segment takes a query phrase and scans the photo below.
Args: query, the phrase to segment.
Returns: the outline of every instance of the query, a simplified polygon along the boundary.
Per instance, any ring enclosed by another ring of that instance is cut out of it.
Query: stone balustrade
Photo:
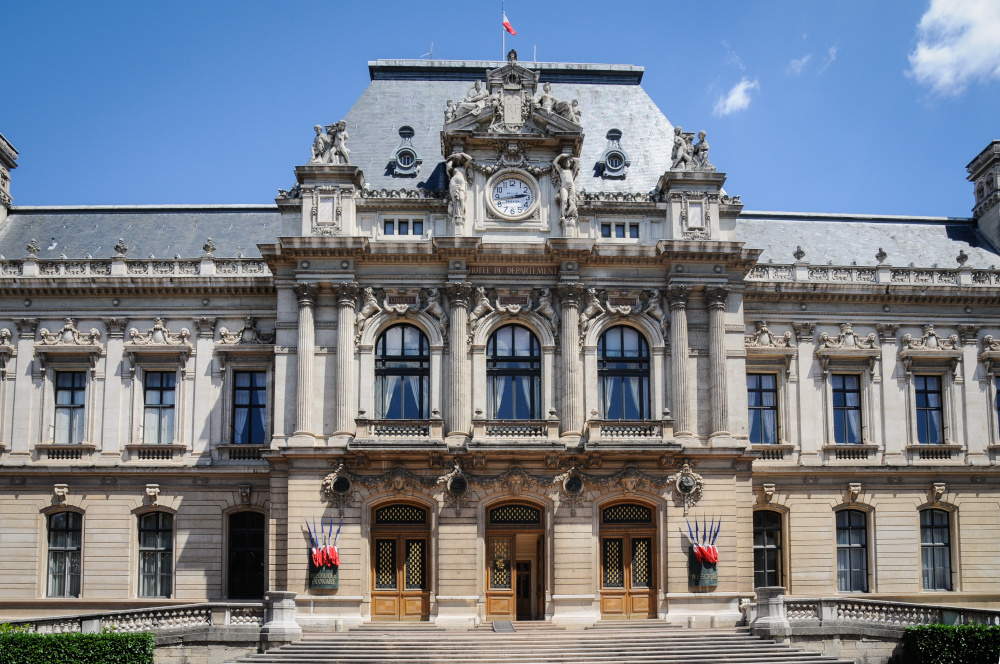
[[[927,268],[884,266],[869,267],[795,264],[791,265],[767,264],[753,267],[745,279],[750,282],[766,282],[770,281],[842,284],[875,284],[929,286],[995,287],[1000,284],[1000,271],[964,268]]]
[[[109,632],[122,633],[151,632],[158,634],[180,629],[188,630],[200,627],[254,627],[259,628],[265,624],[268,606],[266,602],[211,602],[203,603],[99,613],[93,613],[54,617],[36,618],[9,621],[16,626],[26,626],[30,632],[47,634]]]
[[[177,277],[181,278],[210,276],[221,277],[240,277],[271,276],[265,260],[244,258],[226,259],[207,257],[197,260],[183,259],[125,259],[121,258],[101,259],[35,259],[30,257],[22,260],[0,260],[0,280],[25,277],[62,278],[95,277],[146,277],[150,278]]]

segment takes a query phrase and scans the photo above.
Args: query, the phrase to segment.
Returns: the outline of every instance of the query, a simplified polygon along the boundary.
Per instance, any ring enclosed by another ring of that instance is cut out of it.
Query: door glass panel
[[[631,568],[632,574],[631,587],[636,588],[647,588],[651,587],[652,568],[651,565],[651,553],[652,545],[651,538],[632,538],[632,561]]]
[[[624,588],[623,549],[623,540],[620,538],[605,538],[603,541],[603,586],[607,588]]]
[[[414,540],[406,540],[406,565],[405,570],[406,590],[421,590],[425,588],[425,557],[426,541],[422,539],[416,539]]]
[[[397,586],[396,563],[396,539],[377,539],[375,549],[375,588],[379,590],[395,590]]]
[[[508,590],[512,588],[511,577],[511,562],[512,538],[491,538],[490,543],[490,588]]]

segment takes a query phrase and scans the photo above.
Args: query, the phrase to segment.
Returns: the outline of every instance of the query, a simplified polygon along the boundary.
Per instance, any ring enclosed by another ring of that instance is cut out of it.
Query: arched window
[[[427,419],[429,415],[429,372],[430,362],[429,343],[424,333],[415,326],[404,324],[390,327],[379,338],[376,345],[375,374],[376,382],[376,419]]]
[[[48,578],[47,597],[79,597],[81,584],[82,522],[82,515],[75,512],[59,512],[48,516]]]
[[[775,511],[763,510],[754,511],[753,523],[754,533],[754,575],[755,587],[780,586],[782,578],[781,569],[781,551],[782,547],[781,514]]]
[[[626,326],[617,326],[609,329],[601,337],[598,344],[598,373],[602,415],[605,420],[649,420],[649,376],[650,368],[649,349],[645,338],[634,329]]]
[[[151,512],[139,516],[139,555],[140,559],[139,582],[139,597],[170,597],[172,590],[173,560],[173,515],[165,512]]]
[[[867,516],[865,512],[858,510],[841,510],[836,513],[837,564],[838,578],[838,590],[849,592],[868,592],[868,575]]]
[[[920,512],[921,551],[923,588],[927,590],[952,590],[951,576],[950,525],[949,512],[938,509],[928,509]]]
[[[525,327],[518,325],[506,325],[495,331],[488,341],[487,352],[488,409],[491,419],[519,420],[540,418],[541,364],[540,345],[535,335]]]

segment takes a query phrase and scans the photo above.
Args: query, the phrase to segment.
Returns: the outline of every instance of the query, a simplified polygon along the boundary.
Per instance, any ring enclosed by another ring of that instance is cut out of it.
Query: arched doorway
[[[655,509],[643,504],[631,502],[621,502],[602,508],[600,525],[601,561],[601,610],[603,619],[636,619],[656,617],[656,540]]]
[[[429,616],[429,516],[426,507],[403,503],[394,503],[377,507],[372,510],[371,540],[372,620],[409,621],[427,620]]]
[[[544,531],[543,510],[535,505],[519,502],[490,507],[487,512],[486,543],[486,572],[487,620],[539,620],[544,618]]]

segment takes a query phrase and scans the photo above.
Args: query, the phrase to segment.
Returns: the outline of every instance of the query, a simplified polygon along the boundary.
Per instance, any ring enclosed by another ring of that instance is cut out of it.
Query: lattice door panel
[[[631,569],[631,588],[650,588],[652,585],[652,543],[651,538],[633,538],[631,542],[632,546]]]
[[[397,590],[397,584],[396,539],[377,539],[375,545],[374,575],[375,581],[375,590]]]
[[[506,590],[512,589],[511,567],[511,560],[513,549],[513,539],[508,537],[495,537],[490,539],[490,561],[489,566],[490,588]]]
[[[624,588],[624,582],[625,576],[624,572],[623,547],[623,539],[619,538],[605,538],[603,541],[603,586],[606,588]]]

